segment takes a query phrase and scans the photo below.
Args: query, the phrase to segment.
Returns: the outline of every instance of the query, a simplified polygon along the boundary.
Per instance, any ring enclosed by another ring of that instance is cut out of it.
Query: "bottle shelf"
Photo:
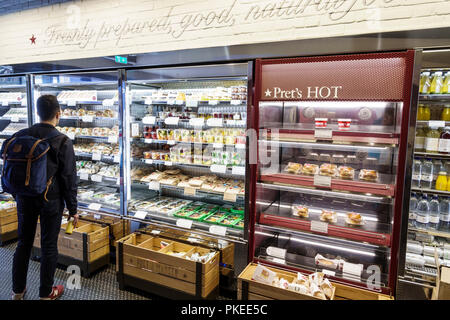
[[[450,154],[431,153],[423,152],[416,152],[415,150],[414,155],[416,157],[430,158],[437,159],[450,159]]]
[[[441,237],[445,238],[450,239],[450,231],[448,232],[436,230],[425,229],[421,229],[413,227],[409,227],[409,231],[422,233],[434,236]]]
[[[450,191],[444,191],[432,189],[421,188],[413,187],[412,186],[411,191],[423,193],[429,194],[433,194],[446,196],[450,196]]]
[[[428,101],[445,102],[450,102],[450,94],[420,94],[419,96],[419,100],[422,101]]]

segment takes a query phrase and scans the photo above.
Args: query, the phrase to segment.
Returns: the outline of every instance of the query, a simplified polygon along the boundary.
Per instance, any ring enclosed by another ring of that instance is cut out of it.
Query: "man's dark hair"
[[[38,98],[37,103],[37,112],[42,122],[43,121],[47,121],[51,120],[55,117],[57,112],[60,110],[60,106],[58,101],[56,97],[52,95],[43,95]]]

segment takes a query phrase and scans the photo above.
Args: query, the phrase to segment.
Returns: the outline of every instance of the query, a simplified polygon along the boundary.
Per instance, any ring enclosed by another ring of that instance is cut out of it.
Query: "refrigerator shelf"
[[[297,175],[281,173],[275,173],[273,174],[261,174],[260,181],[264,182],[268,182],[302,186],[307,187],[314,187],[322,189],[326,189],[364,193],[387,196],[395,196],[395,185],[391,184],[391,176],[387,175],[379,174],[379,180],[385,183],[376,183],[351,180],[344,180],[332,178],[330,187],[314,186],[314,176]]]
[[[425,158],[442,159],[450,159],[450,154],[429,153],[424,152],[414,152],[414,156],[417,157]]]
[[[450,94],[420,94],[419,96],[419,100],[429,102],[427,101],[445,102],[450,102]]]
[[[441,237],[445,238],[450,239],[450,231],[448,232],[438,230],[420,229],[409,226],[409,228],[408,230],[412,232],[417,232],[426,234],[434,236]]]
[[[412,186],[411,191],[423,193],[432,194],[447,196],[450,196],[450,191],[444,191],[432,189],[428,189],[422,188],[413,187]]]
[[[300,141],[310,142],[310,141],[314,142],[322,140],[326,140],[334,142],[357,143],[398,145],[399,141],[399,135],[392,133],[368,133],[344,131],[332,131],[332,137],[328,139],[317,139],[315,136],[315,130],[279,129],[276,138],[281,141],[302,142]],[[262,135],[262,138],[270,140],[271,136],[270,129],[265,129],[269,131]]]

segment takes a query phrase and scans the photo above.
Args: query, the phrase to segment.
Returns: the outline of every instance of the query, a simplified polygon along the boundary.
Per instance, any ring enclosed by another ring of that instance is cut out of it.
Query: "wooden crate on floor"
[[[109,226],[110,230],[110,244],[113,250],[116,247],[117,241],[125,236],[130,234],[130,220],[121,219],[120,217],[113,217],[105,215],[99,214],[88,213],[80,216],[80,220],[89,221],[94,223],[105,224]]]
[[[93,223],[80,220],[77,226],[70,235],[65,233],[67,224],[62,224],[58,239],[58,263],[66,266],[74,264],[80,266],[83,276],[88,277],[95,271],[109,263],[109,255],[110,251],[109,240],[109,227]],[[40,225],[38,222],[34,244],[34,256],[40,256],[41,242],[41,234]]]
[[[215,252],[212,258],[206,263],[196,262],[185,258],[194,253],[205,254],[211,251],[208,249],[145,234],[132,233],[119,241],[116,255],[118,270],[118,280],[121,288],[134,287],[158,295],[173,299],[200,298],[208,298],[215,296],[219,283],[219,253]],[[182,256],[174,256],[172,252],[182,252]],[[161,249],[161,242],[168,245]]]
[[[17,231],[18,225],[17,214],[17,210],[16,206],[11,208],[5,209],[0,210],[0,245],[2,245],[8,241],[12,240],[17,238]]]
[[[238,300],[322,300],[322,299],[308,295],[262,283],[251,279],[257,266],[255,263],[250,263],[241,273],[238,278]],[[296,273],[265,266],[267,268],[272,271],[276,272],[278,277],[282,277],[290,282],[298,277]],[[333,288],[333,292],[331,300],[334,300],[335,288]]]

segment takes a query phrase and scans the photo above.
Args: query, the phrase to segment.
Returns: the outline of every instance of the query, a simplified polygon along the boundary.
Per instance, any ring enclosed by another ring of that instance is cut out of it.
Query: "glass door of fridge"
[[[62,110],[62,115],[57,129],[68,136],[73,142],[75,151],[78,177],[78,199],[80,209],[103,212],[120,216],[121,191],[121,137],[119,133],[121,126],[121,111],[119,105],[118,72],[93,72],[91,73],[82,73],[39,75],[34,78],[34,96],[35,100],[42,95],[49,94],[57,96]],[[38,119],[37,113],[34,118]]]
[[[200,235],[217,238],[227,241],[246,243],[248,209],[246,203],[247,192],[246,167],[246,139],[247,117],[248,64],[241,64],[170,68],[160,68],[131,71],[127,72],[127,105],[126,109],[127,137],[127,211],[136,221],[178,229],[192,232],[191,240]]]

